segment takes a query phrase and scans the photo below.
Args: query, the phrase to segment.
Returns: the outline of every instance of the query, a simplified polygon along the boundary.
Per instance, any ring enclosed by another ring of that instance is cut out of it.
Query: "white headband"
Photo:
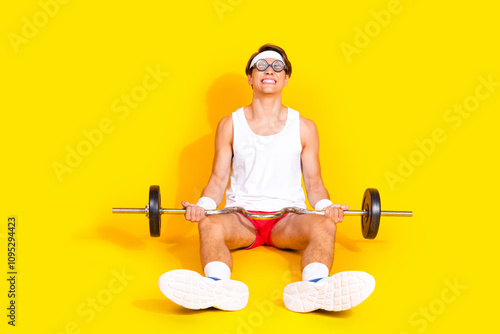
[[[285,63],[283,58],[278,52],[267,50],[269,51],[264,51],[255,56],[252,61],[249,68],[252,68],[258,60],[268,58],[272,58],[280,60],[284,63]]]

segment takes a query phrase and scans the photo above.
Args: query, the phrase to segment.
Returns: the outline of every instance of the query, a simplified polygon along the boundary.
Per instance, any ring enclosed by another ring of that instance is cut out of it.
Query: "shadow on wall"
[[[251,88],[248,84],[244,74],[226,73],[216,79],[212,85],[208,88],[206,96],[207,112],[207,118],[193,121],[198,122],[208,121],[211,132],[185,147],[180,154],[178,161],[179,166],[178,183],[175,205],[180,207],[182,201],[196,203],[208,181],[212,168],[214,153],[214,142],[217,125],[222,118],[229,115],[236,110],[251,103]],[[174,215],[170,216],[164,215],[162,219],[162,228],[169,232],[161,237],[165,243],[182,243],[183,239],[198,232],[196,224],[185,221],[183,216]],[[192,251],[198,253],[197,245],[193,245]],[[218,207],[223,207],[224,203]],[[181,258],[183,254],[178,254]]]
[[[181,202],[185,200],[193,203],[197,201],[210,176],[214,153],[214,141],[217,125],[220,119],[231,114],[235,110],[250,103],[252,96],[252,91],[248,84],[244,75],[233,73],[226,73],[215,80],[207,90],[206,97],[206,106],[207,117],[195,120],[197,122],[207,121],[211,130],[209,134],[203,135],[193,143],[187,145],[180,154],[178,160],[179,168],[177,193],[174,202],[166,205],[173,207],[181,207]],[[165,245],[168,252],[182,262],[182,268],[202,272],[199,256],[199,239],[197,224],[185,221],[183,215],[162,215],[162,236],[154,240]],[[105,226],[98,229],[98,235],[115,244],[126,249],[140,250],[144,248],[146,244],[144,240],[139,240],[137,236],[113,226]],[[366,240],[355,240],[350,238],[344,233],[338,231],[336,244],[344,247],[349,252],[358,253],[363,249],[362,245]],[[296,252],[276,251],[290,263],[290,271],[295,272],[295,276],[291,277],[292,281],[300,279],[300,255]],[[336,257],[336,264],[342,267],[344,263],[341,257]],[[138,217],[138,220],[146,222],[145,217]],[[196,138],[196,133],[185,138]],[[218,207],[223,207],[224,203]]]
[[[175,205],[180,207],[183,200],[196,203],[208,181],[212,167],[214,152],[214,142],[216,129],[220,119],[230,114],[239,108],[251,103],[252,91],[244,75],[233,73],[226,73],[215,80],[213,84],[208,88],[206,96],[207,112],[207,120],[212,131],[208,134],[203,136],[183,149],[178,160],[179,165],[178,184]],[[199,238],[196,224],[185,221],[184,217],[180,215],[163,215],[162,220],[162,236],[159,241],[168,244],[168,251],[180,260],[184,268],[200,271],[199,258]],[[358,243],[348,238],[345,234],[339,233],[337,243],[351,252],[359,252],[361,248]],[[285,253],[281,255],[290,260],[298,255]],[[296,261],[291,261],[290,265],[294,267]],[[224,202],[219,207],[224,207]],[[205,121],[201,119],[195,121]]]

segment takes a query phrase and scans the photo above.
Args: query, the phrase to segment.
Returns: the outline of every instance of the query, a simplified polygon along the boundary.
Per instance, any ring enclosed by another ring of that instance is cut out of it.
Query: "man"
[[[230,279],[232,264],[231,250],[267,245],[282,249],[302,250],[302,281],[289,284],[285,289],[283,296],[286,307],[294,312],[307,312],[319,309],[341,311],[356,306],[370,295],[376,285],[373,277],[363,272],[344,272],[329,276],[333,258],[336,224],[343,221],[343,211],[349,208],[345,205],[336,205],[331,202],[321,176],[319,157],[319,137],[315,122],[300,116],[298,112],[282,104],[282,93],[292,73],[292,67],[284,50],[277,46],[266,43],[247,62],[246,72],[249,84],[254,91],[251,104],[220,120],[215,137],[215,154],[211,176],[197,204],[181,203],[186,209],[185,218],[189,221],[198,222],[201,246],[201,258],[205,277],[189,270],[176,270],[165,273],[159,278],[159,287],[168,298],[178,304],[191,309],[214,307],[225,310],[240,310],[246,306],[249,294],[247,286],[242,282]],[[302,176],[310,205],[317,210],[324,210],[326,215],[300,214],[289,213],[279,218],[265,219],[249,219],[238,213],[210,216],[205,216],[205,210],[215,210],[222,201],[226,192],[226,207],[241,207],[252,212],[276,212],[285,207],[306,208],[304,191],[301,185]],[[231,181],[226,191],[228,177]]]

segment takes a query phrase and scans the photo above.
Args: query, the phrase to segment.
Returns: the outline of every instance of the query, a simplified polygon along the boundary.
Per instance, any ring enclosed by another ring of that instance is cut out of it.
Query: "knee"
[[[312,233],[313,235],[329,237],[335,237],[336,231],[336,225],[331,219],[324,217],[320,218],[322,219],[318,219],[313,222],[311,228],[312,226]]]
[[[201,220],[200,220],[198,224],[198,228],[200,236],[213,235],[223,235],[224,229],[222,225],[223,224],[218,223],[218,221],[212,217],[206,217]]]

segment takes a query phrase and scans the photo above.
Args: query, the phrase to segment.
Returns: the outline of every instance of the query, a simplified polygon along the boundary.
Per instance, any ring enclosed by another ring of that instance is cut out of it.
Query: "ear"
[[[288,84],[289,79],[289,75],[287,74],[285,75],[284,86],[287,86]]]
[[[248,84],[252,86],[252,75],[250,74],[247,75],[248,80]]]

